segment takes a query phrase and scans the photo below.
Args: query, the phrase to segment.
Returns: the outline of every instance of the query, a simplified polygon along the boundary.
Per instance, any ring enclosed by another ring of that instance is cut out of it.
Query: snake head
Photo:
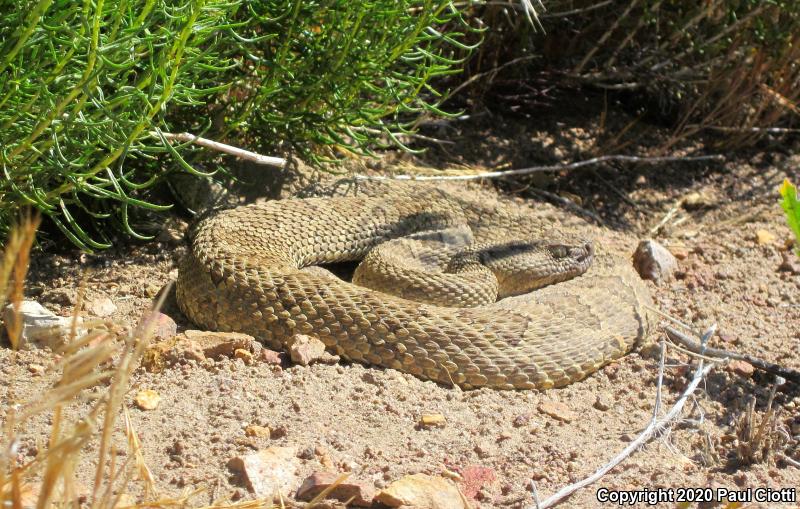
[[[500,283],[499,298],[526,293],[553,284],[569,280],[581,275],[588,270],[592,263],[594,255],[593,243],[584,240],[572,241],[550,241],[537,240],[506,243],[500,246],[494,246],[482,254],[482,262],[492,270]]]
[[[530,278],[537,282],[535,287],[529,287],[533,289],[568,280],[581,275],[588,270],[592,263],[594,255],[594,248],[591,241],[580,240],[570,243],[557,241],[541,243],[536,255],[531,259],[535,260],[530,269]]]

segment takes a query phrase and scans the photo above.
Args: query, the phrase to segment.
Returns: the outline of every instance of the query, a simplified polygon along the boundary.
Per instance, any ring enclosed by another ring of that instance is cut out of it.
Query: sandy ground
[[[145,458],[164,494],[177,494],[187,488],[206,486],[194,504],[253,497],[226,465],[232,457],[270,446],[297,446],[302,478],[316,470],[347,471],[379,489],[407,474],[423,473],[453,477],[451,473],[482,472],[485,483],[459,484],[475,507],[529,507],[533,482],[541,499],[593,472],[621,450],[648,424],[653,412],[661,332],[655,332],[648,345],[567,388],[540,392],[460,391],[394,371],[349,364],[275,367],[261,362],[248,366],[238,359],[219,362],[212,369],[188,364],[156,374],[137,369],[126,402],[144,449]],[[791,235],[777,204],[777,188],[785,176],[797,178],[800,158],[771,151],[749,153],[716,165],[664,164],[577,172],[554,179],[535,177],[542,189],[579,203],[601,219],[607,232],[631,255],[639,239],[654,237],[681,257],[676,279],[652,291],[659,309],[700,329],[716,322],[720,328],[711,345],[752,354],[800,370],[800,274],[780,270]],[[688,402],[679,422],[598,481],[567,499],[563,507],[603,507],[597,499],[598,489],[629,490],[690,487],[785,488],[800,486],[800,469],[779,458],[780,453],[799,461],[800,414],[797,385],[780,385],[775,401],[783,434],[772,461],[745,465],[737,461],[735,424],[753,397],[759,421],[775,377],[757,371],[750,377],[723,366],[713,370]],[[111,317],[120,324],[133,325],[165,283],[176,277],[176,263],[185,251],[182,221],[173,218],[160,242],[139,246],[122,246],[93,257],[70,251],[36,253],[26,294],[63,316],[71,314],[82,275],[86,271],[86,302],[108,295],[119,309]],[[444,134],[465,146],[457,155],[447,147],[414,164],[468,164],[475,168],[507,163],[515,167],[580,158],[582,151],[599,145],[603,133],[580,126],[563,121],[545,128],[532,128],[524,121],[506,122],[479,136],[455,126]],[[58,373],[32,374],[30,364],[54,365],[47,351],[14,353],[4,347],[0,352],[0,403],[3,418],[10,405],[35,399],[58,378]],[[694,360],[674,349],[667,350],[663,406],[671,406],[688,382]],[[45,415],[21,433],[20,460],[33,457],[49,429],[50,419]],[[535,205],[542,197],[529,179],[501,185],[501,190]],[[142,411],[131,402],[136,390],[155,389],[164,399],[156,410]],[[422,414],[443,413],[447,425],[430,429],[417,426]],[[77,470],[80,483],[90,486],[94,443],[87,445],[88,464]],[[547,401],[566,405],[567,423],[540,410]],[[243,430],[252,423],[271,428],[271,437],[247,437]],[[176,320],[180,331],[192,327],[171,302],[163,311]],[[78,416],[89,401],[80,401],[69,411]],[[759,229],[775,236],[759,244]],[[752,504],[748,507],[780,507],[775,504]]]

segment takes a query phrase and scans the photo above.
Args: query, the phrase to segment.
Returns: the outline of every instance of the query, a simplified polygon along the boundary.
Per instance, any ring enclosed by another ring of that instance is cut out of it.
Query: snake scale
[[[396,187],[379,195],[277,200],[216,212],[195,225],[189,251],[180,266],[176,291],[179,305],[190,320],[211,330],[243,332],[254,336],[273,349],[282,349],[294,334],[305,333],[318,337],[333,352],[347,359],[400,370],[423,378],[467,388],[540,389],[563,386],[583,378],[610,361],[625,354],[647,334],[652,322],[646,309],[651,300],[647,289],[628,261],[597,248],[591,268],[581,276],[525,294],[502,299],[492,304],[461,308],[416,302],[352,284],[306,266],[361,259],[378,244],[416,232],[443,229],[468,223],[477,241],[494,240],[523,235],[560,235],[528,217],[458,200],[438,188]]]

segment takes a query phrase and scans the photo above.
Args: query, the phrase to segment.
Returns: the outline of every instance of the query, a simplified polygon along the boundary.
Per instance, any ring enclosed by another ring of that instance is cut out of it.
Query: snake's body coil
[[[389,239],[424,230],[434,230],[469,223],[478,238],[514,234],[527,226],[520,218],[472,210],[438,190],[414,191],[375,197],[314,198],[273,201],[220,212],[200,222],[195,229],[190,251],[180,266],[176,297],[182,310],[195,323],[214,330],[243,332],[255,336],[272,348],[281,349],[293,334],[304,333],[318,337],[335,353],[349,359],[401,370],[425,378],[469,388],[484,386],[502,389],[541,389],[562,386],[578,380],[625,353],[648,332],[649,322],[646,306],[651,301],[647,289],[626,260],[599,252],[588,272],[578,278],[485,306],[457,308],[418,303],[351,284],[303,267],[316,264],[361,259],[373,247]]]

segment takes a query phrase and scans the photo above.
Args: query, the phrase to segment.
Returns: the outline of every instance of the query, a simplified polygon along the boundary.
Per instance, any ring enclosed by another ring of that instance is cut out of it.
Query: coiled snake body
[[[599,250],[589,271],[579,277],[526,294],[503,299],[493,304],[462,308],[419,303],[352,284],[304,266],[361,259],[377,244],[415,232],[442,229],[469,223],[477,241],[523,235],[554,235],[525,217],[465,204],[436,189],[402,188],[377,197],[344,197],[279,200],[218,212],[195,226],[191,247],[179,269],[177,297],[181,309],[195,323],[214,330],[243,332],[255,336],[272,348],[281,349],[292,335],[303,332],[320,338],[331,351],[351,360],[397,369],[424,378],[468,388],[485,386],[501,389],[543,389],[562,386],[581,379],[613,359],[622,356],[647,333],[650,324],[645,306],[650,303],[649,292],[627,261]]]

